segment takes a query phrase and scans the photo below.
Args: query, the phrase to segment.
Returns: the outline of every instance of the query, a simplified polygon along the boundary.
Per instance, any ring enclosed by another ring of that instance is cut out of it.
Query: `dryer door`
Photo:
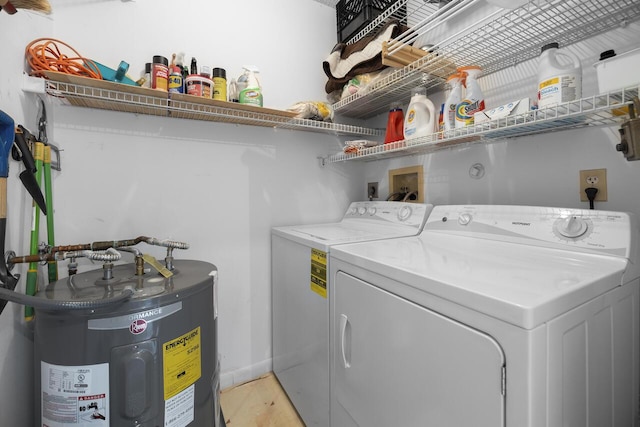
[[[332,390],[331,416],[333,425],[343,427],[354,426],[379,427],[400,426],[459,426],[492,427],[504,426],[505,398],[504,393],[505,363],[504,354],[498,343],[490,336],[367,283],[343,272],[338,272],[335,284],[335,308],[333,321]]]

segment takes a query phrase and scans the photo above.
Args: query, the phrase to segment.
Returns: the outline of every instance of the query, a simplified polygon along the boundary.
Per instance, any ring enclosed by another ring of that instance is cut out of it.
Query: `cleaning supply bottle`
[[[175,64],[170,71],[171,71],[168,82],[168,91],[171,93],[184,93],[184,84],[183,82],[182,71],[180,67]]]
[[[245,74],[247,78],[247,84],[246,88],[242,89],[239,94],[239,102],[242,104],[251,104],[261,106],[263,106],[263,98],[261,85],[257,75],[260,71],[254,66],[244,66]]]
[[[437,119],[435,107],[433,103],[426,97],[426,88],[419,87],[412,90],[412,96],[407,111],[404,122],[404,136],[405,140],[413,139],[425,136],[434,133]]]
[[[465,73],[457,72],[448,77],[447,82],[450,86],[451,89],[444,104],[444,130],[447,131],[455,128],[456,124],[456,111],[457,105],[462,101],[462,87],[465,75]]]
[[[455,116],[456,122],[456,128],[461,128],[474,124],[474,114],[485,109],[484,97],[477,80],[482,68],[478,66],[468,66],[458,68],[458,72],[464,73],[464,83],[466,87],[466,93],[461,101],[457,104]]]
[[[580,61],[576,56],[569,52],[558,50],[559,46],[556,42],[545,45],[541,49],[541,53],[538,68],[538,108],[543,108],[548,107],[562,103],[576,100],[582,98],[582,71]],[[570,62],[562,64],[559,60],[560,57],[565,57]]]
[[[387,144],[394,142],[403,140],[404,138],[403,130],[404,124],[404,115],[401,103],[395,102],[391,104],[388,118],[384,143]]]

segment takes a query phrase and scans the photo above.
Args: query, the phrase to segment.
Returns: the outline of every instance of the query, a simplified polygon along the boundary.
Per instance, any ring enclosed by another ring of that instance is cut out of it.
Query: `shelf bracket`
[[[25,92],[39,94],[46,94],[45,87],[45,79],[38,77],[33,77],[23,72],[22,90]]]

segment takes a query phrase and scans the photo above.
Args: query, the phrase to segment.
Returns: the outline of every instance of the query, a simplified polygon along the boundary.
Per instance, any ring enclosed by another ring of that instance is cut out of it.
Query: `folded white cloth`
[[[372,40],[362,49],[354,52],[345,58],[341,58],[342,53],[342,49],[335,50],[329,55],[325,61],[328,65],[331,74],[334,78],[339,79],[343,78],[357,65],[370,60],[382,52],[382,43],[391,39],[393,31],[397,27],[397,23],[389,25]]]

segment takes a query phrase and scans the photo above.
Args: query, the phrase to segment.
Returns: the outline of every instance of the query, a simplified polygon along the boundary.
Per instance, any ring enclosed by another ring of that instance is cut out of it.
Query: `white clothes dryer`
[[[423,204],[396,202],[374,202],[353,202],[340,222],[334,223],[280,227],[272,228],[272,330],[273,371],[296,409],[307,426],[329,427],[329,304],[328,295],[330,259],[329,254],[335,246],[346,243],[414,236],[420,233],[432,206]]]
[[[617,212],[517,206],[435,206],[420,236],[380,242],[357,243],[335,247],[330,253],[331,361],[331,423],[337,427],[439,426],[510,427],[638,427],[640,345],[638,227],[634,216]]]

